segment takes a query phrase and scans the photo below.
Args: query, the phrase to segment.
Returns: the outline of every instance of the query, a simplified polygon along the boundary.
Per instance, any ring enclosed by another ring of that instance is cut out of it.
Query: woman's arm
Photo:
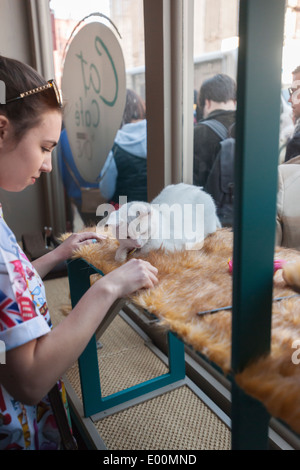
[[[41,277],[42,278],[46,276],[57,264],[70,258],[75,250],[79,248],[84,244],[89,244],[95,241],[100,241],[105,238],[105,236],[101,236],[94,232],[84,232],[80,233],[75,233],[71,235],[60,245],[52,251],[31,262]]]
[[[145,261],[134,259],[106,275],[95,283],[91,287],[81,299],[67,317],[47,334],[6,353],[6,365],[0,366],[0,382],[15,399],[30,405],[38,403],[48,392],[56,382],[78,358],[83,351],[112,304],[118,298],[124,297],[142,288],[152,288],[157,282],[157,269]]]

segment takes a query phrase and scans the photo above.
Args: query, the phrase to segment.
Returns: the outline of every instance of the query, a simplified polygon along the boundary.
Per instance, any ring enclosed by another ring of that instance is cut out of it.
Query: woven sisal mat
[[[131,300],[141,307],[156,315],[160,320],[161,325],[174,331],[186,342],[205,355],[223,369],[224,373],[230,373],[231,347],[231,310],[221,309],[232,304],[232,277],[228,268],[228,259],[232,257],[233,235],[229,229],[221,229],[206,239],[202,250],[172,253],[167,255],[162,251],[152,252],[144,258],[157,267],[159,274],[159,284],[150,290],[144,290],[132,296]],[[294,340],[300,340],[300,297],[273,302],[272,321],[272,349],[270,355],[259,360],[236,376],[236,381],[244,390],[264,403],[270,414],[287,422],[296,432],[300,432],[300,398],[299,394],[300,376],[300,366],[292,360],[295,351]],[[108,239],[100,243],[82,247],[74,256],[81,257],[106,274],[118,266],[114,259],[118,242],[112,239]],[[295,293],[284,283],[280,270],[274,276],[274,297],[290,296]],[[300,252],[282,248],[276,250],[275,258],[289,261],[300,260]],[[200,316],[196,313],[217,308],[222,310],[212,315]],[[137,253],[131,256],[139,257]]]
[[[94,422],[95,427],[108,449],[113,450],[154,450],[231,450],[231,433],[228,428],[189,387],[183,386],[167,393]],[[101,337],[102,348],[98,350],[99,368],[103,397],[168,372],[168,367],[145,345],[144,340],[118,315]],[[66,374],[77,395],[81,397],[80,377],[77,363]]]

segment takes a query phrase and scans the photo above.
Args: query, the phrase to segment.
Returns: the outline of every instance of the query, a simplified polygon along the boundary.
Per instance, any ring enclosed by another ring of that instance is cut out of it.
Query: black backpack
[[[203,189],[212,196],[216,204],[217,210],[217,214],[223,227],[233,226],[233,215],[234,181],[234,167],[235,145],[235,139],[228,136],[228,129],[220,122],[211,118],[211,120],[200,122],[211,128],[221,139],[220,146],[213,165],[211,169],[206,183]]]

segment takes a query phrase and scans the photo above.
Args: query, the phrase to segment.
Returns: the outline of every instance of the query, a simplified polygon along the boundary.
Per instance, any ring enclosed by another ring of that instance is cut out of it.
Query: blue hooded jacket
[[[127,201],[134,200],[147,200],[147,122],[145,119],[134,123],[130,123],[126,124],[117,132],[114,145],[107,158],[100,175],[100,181],[99,186],[102,196],[117,203],[120,195],[127,196]]]

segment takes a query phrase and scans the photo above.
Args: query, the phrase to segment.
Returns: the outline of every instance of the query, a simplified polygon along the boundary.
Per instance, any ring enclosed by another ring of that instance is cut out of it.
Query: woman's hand
[[[93,243],[99,242],[102,240],[108,238],[104,235],[100,235],[95,232],[86,231],[84,232],[71,234],[67,239],[58,246],[55,250],[60,256],[62,261],[69,259],[75,251],[81,247],[81,246]]]
[[[127,296],[142,288],[153,288],[158,282],[157,274],[158,272],[157,268],[152,265],[148,262],[140,259],[132,259],[103,277],[98,282],[104,283],[114,291],[114,295],[118,298],[126,297]]]
[[[107,237],[106,236],[97,234],[96,232],[87,231],[80,233],[73,233],[63,242],[56,248],[43,256],[39,258],[32,263],[39,274],[42,278],[48,274],[55,266],[61,262],[65,261],[71,257],[75,250],[79,249],[83,245],[99,242]]]

